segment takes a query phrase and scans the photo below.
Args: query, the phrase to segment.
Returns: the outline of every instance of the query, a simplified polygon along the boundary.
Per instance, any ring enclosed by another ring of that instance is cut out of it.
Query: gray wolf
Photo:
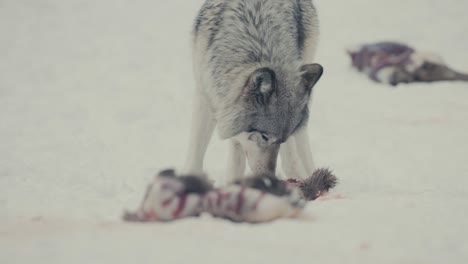
[[[275,174],[278,156],[280,156],[285,174],[289,177],[302,179],[313,174],[315,169],[306,128],[309,114],[309,104],[314,86],[323,74],[322,66],[313,62],[319,35],[317,12],[311,0],[207,0],[201,8],[195,21],[193,29],[193,65],[196,82],[189,147],[184,173],[195,174],[203,173],[203,164],[207,148],[216,127],[220,139],[228,139],[230,146],[227,168],[229,182],[243,176],[247,163],[254,174],[268,173]]]

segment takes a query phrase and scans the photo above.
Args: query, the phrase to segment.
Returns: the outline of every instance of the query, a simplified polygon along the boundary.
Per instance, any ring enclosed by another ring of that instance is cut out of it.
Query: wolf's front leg
[[[244,175],[246,166],[246,158],[241,144],[237,140],[231,139],[229,143],[229,148],[227,165],[226,182],[229,183],[241,178]]]
[[[300,158],[305,169],[308,177],[313,174],[316,169],[314,162],[309,139],[307,127],[303,127],[292,136],[295,138],[296,147],[299,158]]]
[[[287,141],[280,146],[280,153],[282,168],[286,178],[299,179],[304,179],[313,174],[311,173],[309,174],[303,165],[303,160],[299,157],[297,147],[296,140],[294,135],[289,137]]]
[[[204,171],[203,165],[206,152],[209,143],[211,139],[216,122],[213,118],[211,111],[208,105],[197,91],[194,97],[189,144],[185,166],[183,170],[183,174],[202,174]]]

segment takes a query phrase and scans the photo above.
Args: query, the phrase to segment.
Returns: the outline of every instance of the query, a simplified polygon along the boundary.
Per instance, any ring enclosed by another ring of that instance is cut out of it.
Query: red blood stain
[[[366,251],[370,249],[371,247],[370,243],[366,242],[362,242],[359,247],[360,250],[362,251]]]
[[[242,187],[239,193],[238,193],[236,206],[235,208],[235,212],[238,214],[242,213],[241,212],[242,206],[244,202],[244,197],[245,187]]]
[[[222,206],[221,205],[222,199],[222,193],[220,191],[216,191],[217,198],[216,205],[218,207]]]
[[[346,199],[347,197],[343,195],[337,194],[335,195],[324,194],[320,195],[317,199],[319,201],[337,200],[339,200]]]
[[[175,219],[180,217],[180,215],[185,207],[186,202],[187,198],[187,196],[185,195],[181,195],[180,198],[178,206],[174,212],[173,213],[173,218]]]
[[[144,212],[143,220],[147,221],[158,220],[159,217],[158,216],[156,212],[154,211],[156,210],[152,210]]]
[[[173,198],[169,198],[167,199],[162,202],[162,206],[165,207],[169,206],[173,200]]]

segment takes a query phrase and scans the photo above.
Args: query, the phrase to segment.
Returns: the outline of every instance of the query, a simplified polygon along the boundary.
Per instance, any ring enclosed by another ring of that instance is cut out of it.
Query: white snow
[[[381,40],[404,41],[420,49],[439,53],[447,63],[457,69],[468,71],[468,1],[394,0],[315,1],[320,11],[322,36],[317,59],[327,70],[314,92],[310,130],[317,165],[332,168],[342,182],[334,193],[345,195],[346,199],[314,202],[307,207],[310,220],[284,220],[262,225],[237,224],[205,217],[166,224],[131,225],[122,223],[119,218],[123,208],[135,209],[142,197],[145,185],[157,171],[169,167],[181,168],[187,144],[191,101],[194,86],[190,57],[190,32],[193,19],[203,0],[109,0],[105,1],[65,0],[1,0],[0,9],[0,263],[264,263],[468,263],[468,83],[449,83],[404,85],[395,89],[374,83],[350,69],[345,50],[349,46]],[[208,150],[207,169],[211,176],[220,181],[224,170],[226,145],[216,139]]]

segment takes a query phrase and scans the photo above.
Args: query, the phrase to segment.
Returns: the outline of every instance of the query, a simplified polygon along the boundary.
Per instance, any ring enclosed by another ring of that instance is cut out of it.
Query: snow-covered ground
[[[166,224],[131,225],[122,223],[119,218],[123,208],[135,208],[142,196],[145,185],[158,170],[170,167],[181,168],[187,144],[191,101],[194,86],[191,68],[189,37],[192,21],[203,0],[109,0],[105,1],[65,0],[0,0],[0,263],[284,263],[468,263],[468,83],[443,83],[427,85],[403,85],[396,89],[372,83],[350,69],[345,47],[360,43],[381,40],[402,40],[421,49],[439,52],[453,68],[468,71],[468,2],[464,0],[356,0],[352,1],[316,0],[322,23],[322,34],[317,60],[325,66],[326,73],[315,89],[310,130],[317,164],[332,168],[342,182],[334,192],[345,195],[346,199],[310,203],[307,210],[311,220],[283,220],[263,225],[235,224],[205,217]],[[226,145],[217,139],[208,149],[207,170],[213,178],[221,180],[226,158]]]

